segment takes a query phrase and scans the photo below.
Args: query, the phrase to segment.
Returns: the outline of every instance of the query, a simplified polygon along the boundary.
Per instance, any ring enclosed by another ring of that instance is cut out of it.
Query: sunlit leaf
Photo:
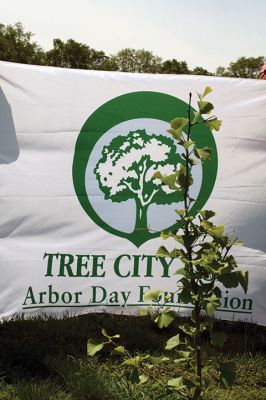
[[[207,220],[215,216],[216,213],[214,211],[210,210],[201,210],[199,213],[205,221],[206,220]]]
[[[171,134],[173,138],[179,141],[180,139],[181,141],[182,133],[182,129],[168,129],[167,132]]]
[[[152,319],[157,325],[160,329],[168,327],[175,319],[176,317],[176,315],[174,311],[168,308],[152,315],[151,317]]]
[[[119,334],[113,335],[114,336],[108,335],[108,334],[105,329],[102,329],[102,335],[109,339],[118,338],[120,338],[120,335]]]
[[[176,389],[181,390],[185,388],[185,385],[183,383],[183,378],[181,377],[177,378],[176,378],[168,380],[167,385]]]
[[[168,251],[164,246],[160,246],[156,253],[157,256],[160,257],[170,257],[170,253]]]
[[[195,147],[194,149],[194,153],[196,157],[204,161],[207,160],[211,160],[211,153],[212,153],[211,149],[206,147],[202,149],[199,149]]]
[[[126,352],[125,348],[123,347],[125,346],[117,346],[117,348],[116,346],[112,352],[113,355],[124,355]]]
[[[158,301],[160,300],[160,296],[164,293],[163,292],[162,290],[153,290],[146,292],[144,295],[144,301]]]
[[[178,362],[181,360],[183,361],[185,360],[187,361],[190,357],[191,354],[190,351],[176,351],[175,353],[175,357],[178,357],[173,361]]]
[[[180,344],[180,338],[179,334],[176,335],[167,340],[165,347],[165,350],[171,350],[176,347]]]
[[[187,124],[188,126],[189,121],[188,119],[183,117],[181,117],[173,119],[170,123],[171,124],[171,128],[176,129],[183,129]]]
[[[187,271],[183,268],[180,268],[173,274],[177,275],[181,275],[186,276],[187,275]]]
[[[219,131],[222,124],[222,121],[216,118],[210,120],[205,122],[211,130]]]
[[[97,352],[101,351],[104,346],[104,343],[97,343],[94,341],[90,339],[87,343],[87,354],[90,356],[94,356]]]
[[[124,364],[132,366],[137,367],[140,362],[142,361],[139,356],[137,356],[135,357],[129,358],[124,361],[123,364],[124,366]]]
[[[213,89],[211,87],[207,86],[204,91],[203,93],[198,93],[198,96],[200,100],[201,100],[210,93],[211,93]]]
[[[161,231],[160,236],[163,240],[165,240],[172,236],[172,233],[170,232],[162,232]]]
[[[139,375],[139,381],[138,385],[140,385],[144,384],[149,380],[149,376],[145,375],[147,374],[141,374],[143,375]]]
[[[145,307],[140,309],[140,314],[141,316],[145,316],[149,314],[149,312],[154,308],[151,306],[147,307]]]
[[[183,144],[183,147],[187,150],[193,143],[194,145],[194,142],[190,140],[189,141],[185,141]]]
[[[219,307],[220,303],[220,298],[218,297],[213,293],[210,297],[206,298],[206,311],[208,315],[213,315],[213,314],[218,307]]]
[[[170,257],[173,258],[179,258],[181,253],[180,254],[180,249],[174,248],[170,253]]]
[[[183,324],[185,325],[179,325],[178,328],[184,332],[186,334],[190,336],[194,336],[195,332],[196,332],[196,328],[191,326],[187,323]]]
[[[214,108],[212,103],[204,101],[199,101],[198,103],[200,114],[209,114],[213,109]]]
[[[169,361],[169,358],[164,356],[157,356],[159,357],[154,356],[150,356],[149,359],[149,363],[153,365],[159,365],[165,362]]]
[[[175,211],[179,216],[183,216],[185,214],[185,210],[183,209],[179,209],[181,210],[175,210]]]

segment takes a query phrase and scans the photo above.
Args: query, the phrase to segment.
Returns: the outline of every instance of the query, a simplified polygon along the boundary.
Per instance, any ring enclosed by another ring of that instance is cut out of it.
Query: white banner
[[[29,316],[43,312],[59,314],[67,310],[76,313],[107,310],[112,312],[135,313],[144,305],[144,293],[150,289],[163,289],[169,293],[175,290],[177,277],[174,273],[179,266],[177,260],[161,259],[155,256],[157,248],[163,244],[171,249],[172,243],[162,242],[158,232],[174,225],[176,217],[174,210],[182,207],[181,198],[151,179],[155,170],[170,174],[181,160],[177,148],[167,132],[170,119],[186,114],[189,91],[193,93],[192,104],[197,109],[197,92],[202,92],[207,85],[214,89],[207,99],[214,104],[216,116],[223,121],[221,131],[213,136],[207,128],[201,128],[198,135],[199,143],[213,148],[213,157],[211,162],[195,168],[192,191],[196,202],[193,209],[213,209],[217,214],[215,222],[224,224],[228,233],[235,233],[245,245],[232,250],[241,269],[249,272],[249,286],[246,295],[241,288],[223,290],[223,296],[216,317],[224,319],[246,320],[266,325],[265,301],[266,275],[266,81],[210,77],[138,74],[96,71],[84,71],[24,65],[0,62],[0,73],[0,314],[1,318],[23,313]],[[191,307],[180,303],[176,293],[169,302],[180,313],[187,313]]]

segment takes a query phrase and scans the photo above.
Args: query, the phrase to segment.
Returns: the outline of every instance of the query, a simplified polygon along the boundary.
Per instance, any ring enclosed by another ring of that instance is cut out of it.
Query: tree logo
[[[168,188],[158,179],[153,178],[155,172],[159,170],[163,174],[171,174],[177,169],[181,159],[178,153],[172,139],[162,135],[147,134],[145,130],[130,131],[127,136],[118,136],[111,141],[110,145],[103,148],[102,157],[97,164],[95,171],[101,189],[104,194],[106,199],[110,199],[114,202],[119,202],[134,199],[136,206],[135,230],[148,228],[147,219],[147,212],[148,208],[151,203],[160,204],[169,204],[178,201],[178,197],[175,191]]]
[[[82,128],[77,140],[73,164],[73,180],[76,193],[80,203],[91,219],[102,228],[115,235],[126,238],[138,246],[151,239],[159,236],[161,230],[177,227],[174,210],[181,207],[182,195],[163,185],[159,179],[154,178],[155,171],[159,171],[164,175],[169,175],[179,168],[183,161],[180,156],[178,147],[167,132],[170,120],[182,116],[186,117],[188,105],[181,100],[167,94],[155,92],[134,92],[117,97],[104,104],[89,117]],[[217,154],[215,142],[211,131],[203,124],[194,127],[192,138],[199,148],[206,146],[212,148],[212,160],[196,167],[192,192],[195,200],[190,211],[191,215],[201,209],[209,198],[215,182],[217,170]]]

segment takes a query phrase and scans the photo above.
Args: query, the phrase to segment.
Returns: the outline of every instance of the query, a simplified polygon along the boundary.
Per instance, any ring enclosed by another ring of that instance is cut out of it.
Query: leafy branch
[[[198,148],[195,141],[190,138],[194,126],[201,123],[206,125],[212,130],[219,131],[222,122],[214,116],[207,116],[214,110],[214,106],[204,98],[213,90],[207,86],[203,93],[198,94],[198,111],[192,110],[191,103],[192,96],[190,92],[187,114],[187,118],[179,117],[171,121],[171,127],[168,132],[183,150],[181,155],[182,163],[171,175],[164,175],[159,171],[155,172],[153,179],[159,179],[161,183],[183,197],[184,208],[176,211],[178,215],[179,229],[161,233],[162,240],[173,239],[178,245],[169,251],[164,245],[159,248],[156,255],[160,257],[180,260],[183,266],[175,272],[179,277],[176,290],[180,302],[193,306],[189,322],[177,326],[178,333],[169,339],[166,344],[165,349],[173,354],[175,364],[181,364],[185,365],[188,377],[179,376],[160,383],[165,387],[176,392],[183,398],[191,400],[203,399],[209,388],[208,370],[213,352],[216,347],[222,347],[226,340],[226,333],[214,331],[212,317],[220,304],[222,293],[220,287],[234,288],[240,285],[246,294],[248,286],[248,273],[240,271],[234,258],[230,253],[232,246],[242,244],[235,238],[229,237],[225,232],[224,225],[216,225],[210,220],[215,216],[215,212],[211,210],[201,210],[194,216],[190,214],[191,207],[195,200],[190,197],[190,189],[193,182],[192,169],[198,162],[202,164],[211,160],[212,151],[209,147]],[[175,314],[171,307],[166,306],[168,299],[161,290],[151,290],[144,295],[144,300],[157,304],[157,310],[153,313],[154,307],[149,307],[142,311],[141,315],[150,314],[153,321],[161,328],[167,328],[175,319]],[[153,363],[150,355],[132,357],[121,345],[118,349],[125,359],[122,364],[133,368],[132,373],[137,384],[144,384],[151,378],[156,379],[151,372]],[[235,377],[235,368],[233,363],[229,362],[219,364],[219,376],[221,385],[228,388],[233,384]],[[102,349],[105,344],[113,343],[113,337],[107,336],[108,340],[101,344],[90,343],[89,355],[93,355]],[[157,358],[157,366],[169,360],[166,356]],[[202,338],[207,333],[211,341],[206,343]],[[160,305],[163,298],[164,304]]]

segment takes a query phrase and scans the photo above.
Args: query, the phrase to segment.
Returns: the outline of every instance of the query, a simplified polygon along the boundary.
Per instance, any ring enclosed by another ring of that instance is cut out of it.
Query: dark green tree
[[[125,48],[120,51],[115,55],[112,56],[110,61],[116,66],[116,70],[126,72],[158,73],[160,70],[161,62],[161,58],[155,55],[151,52],[143,49],[137,50],[129,48]]]
[[[154,172],[159,169],[165,174],[174,174],[181,161],[181,158],[172,139],[163,135],[147,134],[145,130],[138,130],[129,133],[127,136],[118,136],[112,140],[108,146],[104,146],[101,159],[98,162],[94,170],[101,190],[104,194],[106,199],[110,199],[114,202],[121,202],[131,199],[135,200],[136,206],[136,212],[135,229],[143,228],[147,228],[147,211],[150,204],[169,204],[182,200],[182,194],[178,195],[174,189],[168,188],[158,179],[153,179]]]
[[[189,69],[187,63],[184,61],[178,61],[175,59],[171,59],[173,60],[167,60],[163,62],[160,69],[160,73],[167,74],[189,74]]]
[[[219,66],[216,70],[215,75],[217,76],[224,77],[228,76],[227,69],[225,67]]]
[[[216,71],[216,75],[221,76],[233,77],[242,78],[246,78],[255,79],[259,77],[259,71],[262,66],[264,62],[264,57],[262,56],[258,56],[260,57],[242,57],[238,58],[235,62],[231,62],[228,68],[220,67],[218,67]]]
[[[65,42],[57,38],[53,42],[53,49],[47,52],[46,55],[47,65],[58,66],[58,67],[78,69],[95,69],[93,70],[103,69],[104,64],[108,58],[103,51],[98,51],[84,44],[77,42],[73,39],[69,39]]]
[[[45,64],[45,54],[41,47],[37,43],[32,40],[34,34],[30,32],[25,32],[23,25],[19,22],[13,25],[6,25],[0,24],[0,60],[20,63],[31,64],[38,64],[40,65]]]
[[[191,72],[192,75],[198,75],[209,76],[213,76],[213,74],[204,68],[198,66],[194,68]]]

